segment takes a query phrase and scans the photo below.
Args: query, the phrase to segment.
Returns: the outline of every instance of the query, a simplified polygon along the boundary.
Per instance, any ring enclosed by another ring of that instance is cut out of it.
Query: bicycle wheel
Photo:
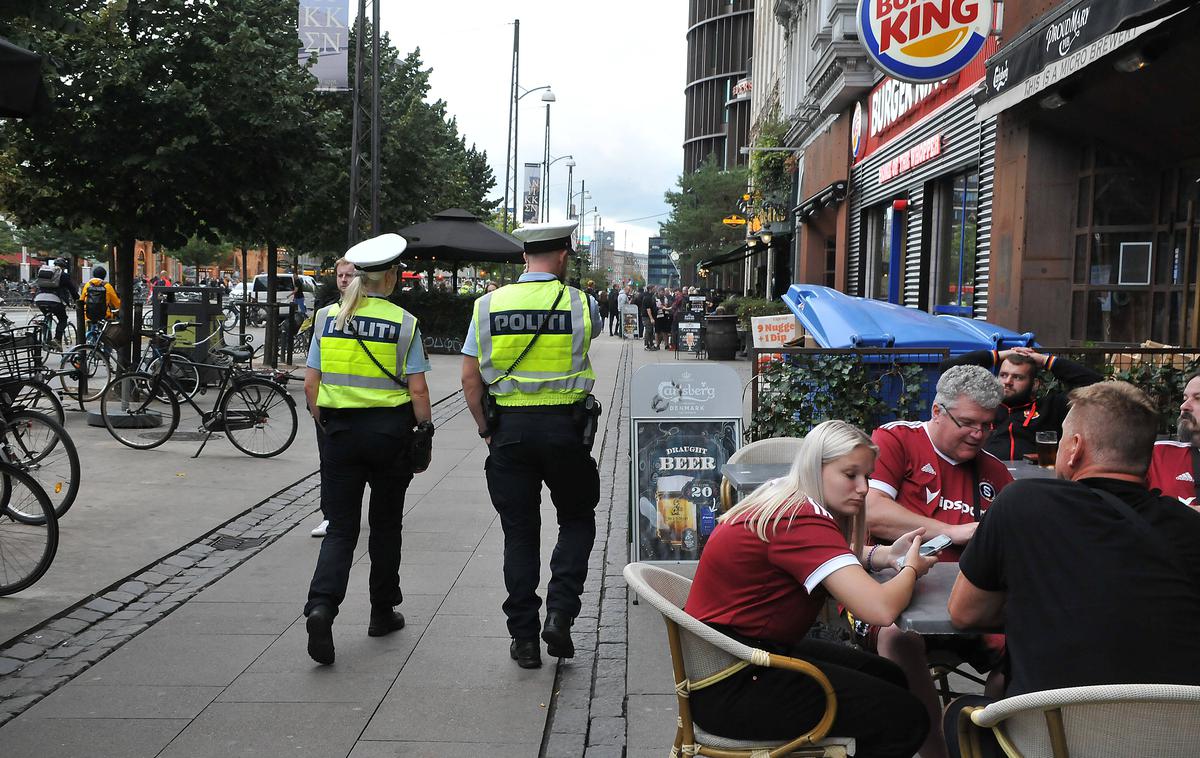
[[[167,374],[174,380],[176,386],[169,389],[165,381],[160,384],[159,391],[159,399],[164,402],[168,402],[167,393],[172,390],[190,398],[194,397],[200,386],[199,371],[195,364],[183,356],[172,354]],[[161,356],[152,360],[147,368],[147,373],[157,374],[162,360]]]
[[[61,424],[65,423],[65,411],[63,405],[56,392],[47,384],[41,380],[29,378],[23,379],[0,380],[0,404],[14,411],[23,410],[31,410],[47,414]]]
[[[62,342],[62,349],[66,349],[70,346],[77,344],[77,330],[75,324],[69,321],[68,321],[64,330]]]
[[[228,305],[223,308],[223,325],[224,329],[229,330],[236,328],[239,320],[238,308],[232,305]]]
[[[71,398],[79,398],[81,389],[82,378],[86,372],[87,382],[87,391],[83,393],[82,400],[86,402],[98,399],[111,378],[118,373],[116,360],[110,351],[99,345],[83,345],[68,349],[62,356],[57,374],[64,393]]]
[[[164,393],[157,385],[158,377],[145,373],[127,373],[115,377],[105,389],[100,399],[101,403],[100,410],[105,426],[113,437],[123,444],[136,449],[151,449],[168,440],[179,423],[180,413],[179,403],[172,391]],[[159,398],[158,394],[165,394],[166,398]]]
[[[21,411],[8,415],[7,419],[0,419],[0,450],[6,462],[16,466],[33,478],[45,492],[57,517],[61,518],[72,505],[77,495],[80,477],[80,460],[72,440],[64,428],[47,415],[31,411]],[[16,511],[17,506],[9,502],[8,509]]]
[[[15,467],[0,463],[0,479],[10,503],[18,500],[26,511],[39,513],[38,518],[33,521],[17,518],[7,504],[0,506],[0,596],[9,595],[27,588],[43,576],[52,563],[58,544],[58,523],[49,499],[34,479]]]
[[[294,439],[297,428],[297,416],[294,402],[284,389],[270,380],[253,378],[236,383],[221,400],[220,417],[223,421],[223,429],[235,447],[248,455],[264,458],[275,456],[288,448]]]

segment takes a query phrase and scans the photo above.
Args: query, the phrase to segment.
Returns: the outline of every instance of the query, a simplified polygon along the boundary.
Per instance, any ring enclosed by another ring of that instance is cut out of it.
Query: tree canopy
[[[660,226],[665,245],[680,253],[682,270],[685,262],[690,266],[701,260],[720,254],[745,237],[744,227],[728,227],[721,222],[724,217],[738,212],[739,202],[746,190],[748,174],[747,169],[740,167],[725,171],[719,169],[711,156],[695,172],[681,175],[678,180],[679,189],[665,192],[665,200],[671,208],[669,218]]]
[[[13,0],[0,20],[0,33],[48,57],[47,84],[54,107],[49,113],[27,120],[0,122],[0,211],[22,229],[42,225],[65,231],[89,227],[131,255],[133,239],[151,240],[167,249],[179,249],[192,238],[257,243],[271,240],[298,252],[339,255],[346,247],[351,129],[350,93],[315,93],[312,78],[297,62],[296,0],[63,0],[51,13],[35,0]],[[421,64],[419,50],[402,57],[384,36],[381,58],[382,143],[381,152],[382,227],[385,231],[423,220],[442,208],[458,206],[486,217],[496,204],[485,200],[495,183],[484,153],[465,141],[442,101],[427,102],[430,70]]]

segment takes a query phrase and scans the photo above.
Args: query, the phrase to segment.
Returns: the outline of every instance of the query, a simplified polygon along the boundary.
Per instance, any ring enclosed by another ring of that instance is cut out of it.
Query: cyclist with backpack
[[[79,299],[84,305],[84,314],[87,322],[92,323],[112,319],[121,306],[121,302],[112,285],[105,281],[106,271],[103,266],[95,266],[92,272],[93,276],[84,286]]]
[[[35,292],[34,303],[45,316],[47,320],[53,319],[55,323],[54,342],[60,349],[67,325],[66,302],[73,302],[78,298],[77,289],[67,269],[69,261],[64,257],[42,266],[38,271],[33,282]]]

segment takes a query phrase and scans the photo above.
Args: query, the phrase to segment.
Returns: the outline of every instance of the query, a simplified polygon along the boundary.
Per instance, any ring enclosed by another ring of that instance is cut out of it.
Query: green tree
[[[209,266],[218,261],[229,248],[229,245],[218,242],[210,242],[202,238],[193,236],[181,247],[171,250],[169,254],[185,266],[194,267],[204,267]]]
[[[39,224],[28,228],[16,230],[15,235],[18,244],[27,247],[32,250],[72,259],[79,258],[109,260],[110,256],[103,233],[94,227],[82,227],[75,229],[59,229],[47,224]]]
[[[13,29],[53,63],[48,85],[55,108],[43,117],[4,123],[0,135],[5,154],[0,160],[0,203],[23,227],[43,223],[62,228],[96,227],[118,247],[117,285],[124,295],[130,292],[134,241],[147,238],[167,248],[183,246],[191,235],[215,240],[218,228],[239,233],[270,228],[305,167],[305,146],[320,144],[306,139],[304,99],[311,96],[311,79],[296,63],[295,0],[243,0],[239,3],[181,2],[174,0],[76,0],[69,9],[72,25],[51,24],[36,14],[6,16],[0,23],[0,36]]]
[[[671,208],[669,218],[660,226],[664,244],[680,254],[679,266],[686,280],[696,263],[724,252],[746,236],[744,227],[728,227],[721,222],[724,217],[739,212],[739,205],[746,188],[748,171],[741,167],[722,172],[711,156],[695,172],[681,175],[678,180],[678,189],[665,192],[665,200]]]

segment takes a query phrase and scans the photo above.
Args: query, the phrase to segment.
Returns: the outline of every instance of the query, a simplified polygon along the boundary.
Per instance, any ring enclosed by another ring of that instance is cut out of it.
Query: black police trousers
[[[581,431],[571,415],[543,413],[502,413],[492,438],[485,468],[489,492],[504,532],[504,579],[508,596],[503,606],[510,635],[517,639],[536,639],[540,631],[539,612],[541,601],[536,592],[540,579],[541,483],[547,484],[557,513],[558,539],[550,561],[551,577],[547,589],[546,610],[562,612],[572,619],[579,614],[581,595],[587,575],[589,555],[596,537],[595,510],[599,500],[599,476],[596,464],[582,443]]]
[[[411,435],[399,436],[371,430],[344,429],[327,430],[322,446],[321,509],[330,523],[322,544],[304,612],[306,616],[318,605],[329,606],[335,613],[345,597],[354,552],[359,536],[364,487],[370,484],[368,553],[370,558],[369,587],[371,607],[383,610],[391,609],[402,601],[399,577],[402,542],[402,520],[406,489],[413,477],[408,462]]]

